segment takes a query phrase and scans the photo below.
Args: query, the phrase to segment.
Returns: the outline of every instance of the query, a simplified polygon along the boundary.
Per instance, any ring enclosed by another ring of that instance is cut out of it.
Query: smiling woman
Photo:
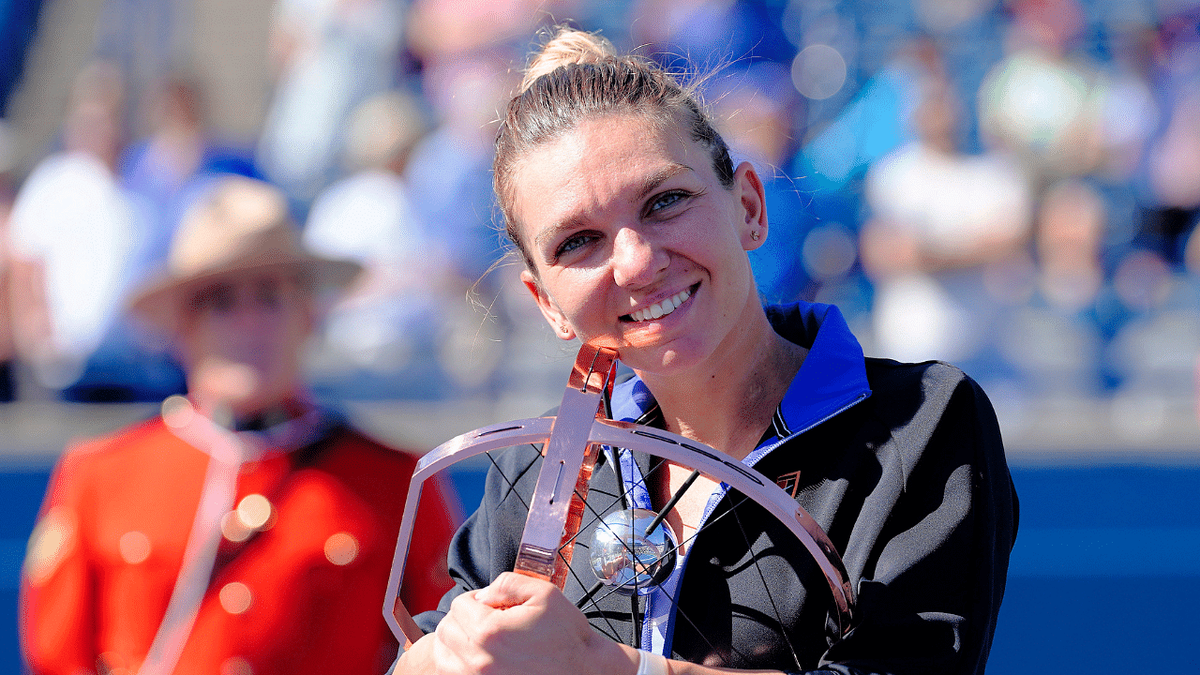
[[[592,530],[621,531],[634,557],[651,548],[645,586],[615,598],[587,586],[589,555],[562,556],[574,575],[562,585],[513,573],[526,520],[538,507],[533,480],[551,450],[525,446],[493,452],[482,505],[457,534],[448,565],[456,584],[436,610],[415,617],[424,632],[393,666],[396,673],[604,673],[608,675],[711,673],[739,669],[779,672],[891,673],[982,673],[990,646],[1016,530],[1017,505],[994,414],[983,391],[960,371],[944,363],[906,364],[866,358],[835,306],[809,304],[764,308],[757,294],[747,252],[761,246],[769,231],[762,181],[753,165],[735,163],[693,92],[644,59],[619,55],[599,36],[562,29],[536,55],[497,135],[494,179],[509,234],[526,263],[521,279],[560,338],[584,342],[586,351],[615,354],[635,372],[606,399],[615,426],[686,450],[662,454],[612,441],[577,483],[577,495],[590,497],[583,517],[604,521]],[[775,482],[835,568],[844,563],[846,597],[858,599],[852,615],[828,599],[839,585],[762,506],[739,476]],[[589,556],[606,576],[619,576],[621,551],[599,535]],[[476,433],[517,433],[505,426]],[[688,451],[705,459],[687,467]],[[711,461],[719,470],[691,470]]]
[[[767,229],[761,181],[748,163],[737,167],[730,187],[721,185],[705,150],[672,125],[635,113],[613,113],[579,122],[574,129],[531,150],[522,161],[512,191],[511,211],[518,241],[528,242],[529,265],[522,277],[551,325],[567,326],[566,336],[618,350],[624,362],[640,371],[704,378],[727,366],[732,351],[775,349],[782,357],[793,345],[772,331],[758,301],[746,251],[759,245],[750,233]]]

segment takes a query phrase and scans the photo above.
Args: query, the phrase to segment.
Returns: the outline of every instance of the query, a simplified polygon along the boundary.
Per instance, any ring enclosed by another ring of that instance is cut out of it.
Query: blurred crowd
[[[839,304],[869,353],[905,360],[943,359],[961,366],[997,397],[1191,397],[1200,347],[1200,237],[1193,236],[1200,210],[1200,3],[1179,0],[624,0],[276,0],[270,19],[270,94],[255,138],[229,140],[204,114],[214,95],[190,69],[167,60],[153,68],[100,52],[77,75],[52,149],[25,166],[10,151],[15,124],[0,129],[0,401],[50,396],[75,401],[154,401],[182,390],[182,377],[163,341],[133,321],[124,308],[125,293],[167,262],[167,245],[182,210],[221,172],[267,179],[286,190],[306,244],[320,255],[356,260],[368,270],[349,296],[332,306],[310,358],[317,387],[344,397],[440,399],[560,386],[550,355],[560,348],[515,283],[490,190],[493,128],[538,27],[566,20],[697,77],[737,157],[754,162],[766,179],[771,235],[752,257],[765,301],[809,300]],[[4,51],[0,71],[20,73],[21,45],[37,40],[39,19],[61,0],[0,2]],[[106,10],[136,15],[145,2],[105,0]],[[0,106],[21,78],[0,78]]]

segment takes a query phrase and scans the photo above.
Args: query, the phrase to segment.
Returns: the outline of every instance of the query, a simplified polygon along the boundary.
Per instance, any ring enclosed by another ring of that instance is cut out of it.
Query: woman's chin
[[[704,362],[704,351],[687,339],[673,339],[669,344],[645,345],[629,348],[622,354],[621,360],[641,376],[669,376],[683,374]]]

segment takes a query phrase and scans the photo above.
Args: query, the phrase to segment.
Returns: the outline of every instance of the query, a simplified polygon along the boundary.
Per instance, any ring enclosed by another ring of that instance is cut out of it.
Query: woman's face
[[[721,186],[707,150],[675,125],[662,125],[635,115],[610,115],[582,122],[573,131],[534,150],[515,166],[513,210],[518,232],[534,266],[521,275],[557,335],[618,349],[623,361],[637,371],[672,373],[735,352],[744,333],[749,311],[761,311],[746,251],[759,246],[767,234],[762,184],[748,163],[738,167],[732,188]]]

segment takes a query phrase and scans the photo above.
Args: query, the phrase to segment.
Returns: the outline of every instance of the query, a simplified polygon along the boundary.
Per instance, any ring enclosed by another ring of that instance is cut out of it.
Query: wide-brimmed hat
[[[281,190],[263,181],[232,175],[219,179],[186,211],[172,240],[165,269],[133,291],[128,307],[137,315],[164,328],[174,327],[181,301],[179,296],[217,277],[234,273],[280,267],[295,267],[319,289],[344,289],[359,273],[362,267],[355,262],[321,257],[303,249],[295,223],[289,214],[286,198]]]

